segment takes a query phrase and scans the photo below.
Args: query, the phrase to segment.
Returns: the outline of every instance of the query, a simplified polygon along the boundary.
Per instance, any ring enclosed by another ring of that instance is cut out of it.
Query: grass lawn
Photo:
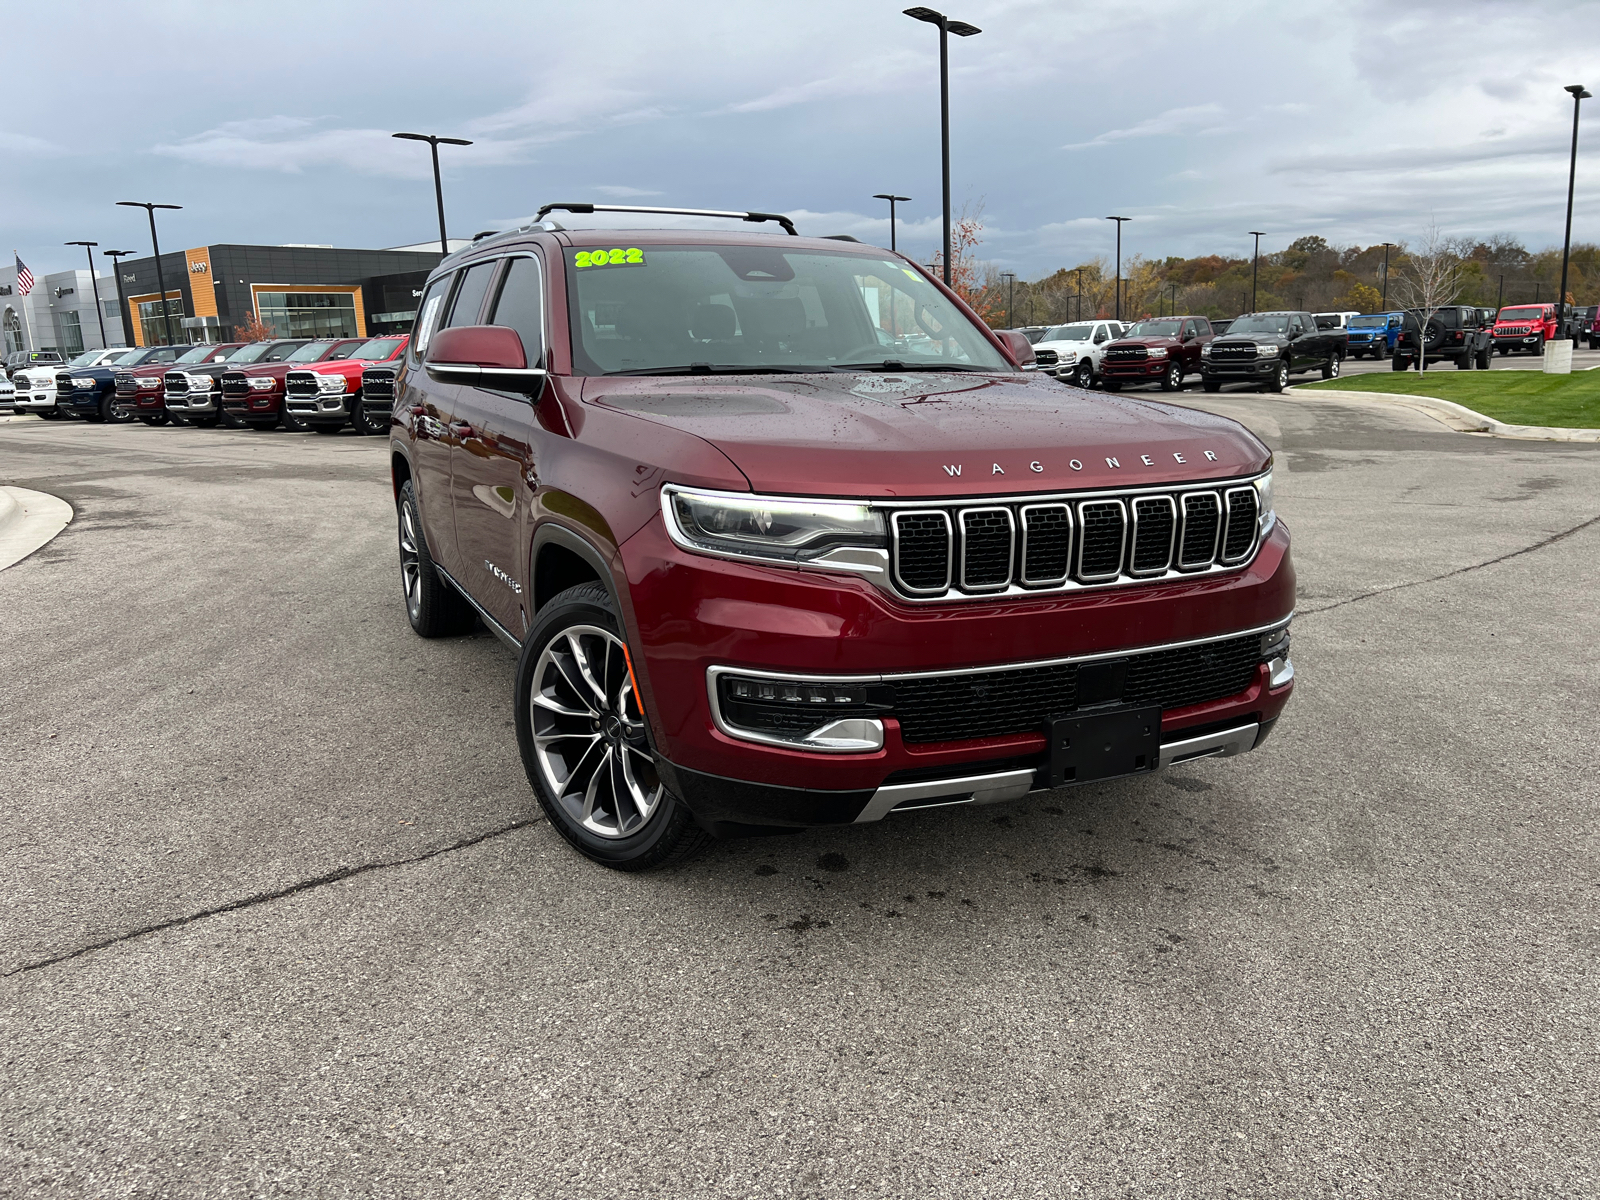
[[[1531,371],[1460,372],[1448,365],[1419,377],[1416,371],[1348,376],[1331,381],[1294,385],[1307,390],[1328,389],[1379,393],[1420,395],[1449,400],[1508,424],[1600,429],[1600,370],[1582,371],[1563,376]]]

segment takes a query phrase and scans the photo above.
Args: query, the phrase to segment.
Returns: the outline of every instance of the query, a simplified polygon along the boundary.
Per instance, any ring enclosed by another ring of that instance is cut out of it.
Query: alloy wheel
[[[618,636],[595,625],[573,625],[559,631],[543,649],[535,665],[529,703],[535,757],[546,788],[573,822],[598,837],[618,839],[640,832],[660,805],[665,793],[646,740],[644,719],[633,691],[626,648]]]
[[[421,604],[421,568],[418,550],[418,538],[414,507],[409,503],[403,503],[400,508],[399,544],[402,584],[409,615],[413,622],[419,619]]]

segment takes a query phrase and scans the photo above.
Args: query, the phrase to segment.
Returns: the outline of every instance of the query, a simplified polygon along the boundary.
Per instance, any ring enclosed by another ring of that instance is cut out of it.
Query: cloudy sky
[[[806,233],[846,233],[888,245],[885,191],[903,193],[901,247],[926,258],[940,237],[937,31],[876,0],[756,2],[385,0],[53,1],[6,5],[7,78],[0,107],[0,227],[36,274],[78,264],[67,238],[148,251],[143,213],[112,207],[121,198],[184,204],[161,219],[165,249],[220,243],[316,243],[376,247],[424,241],[437,233],[426,146],[389,139],[397,129],[471,137],[472,148],[444,148],[446,205],[452,237],[516,223],[549,199],[787,211]],[[1432,220],[1447,234],[1514,233],[1536,248],[1561,241],[1573,81],[1600,86],[1600,6],[1590,2],[1139,0],[1105,3],[964,0],[947,11],[984,29],[979,37],[951,40],[954,203],[983,203],[986,228],[980,255],[1029,279],[1111,249],[1109,214],[1129,215],[1124,252],[1151,255],[1248,252],[1247,229],[1265,229],[1264,249],[1309,233],[1358,245],[1414,237]],[[1580,148],[1574,239],[1600,242],[1600,112]]]

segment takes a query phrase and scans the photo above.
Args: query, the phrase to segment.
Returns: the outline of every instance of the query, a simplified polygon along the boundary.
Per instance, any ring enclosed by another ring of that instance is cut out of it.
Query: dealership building
[[[92,274],[86,269],[71,269],[57,272],[37,273],[34,285],[25,297],[17,285],[14,259],[0,267],[0,347],[5,355],[19,350],[53,350],[68,358],[85,350],[127,344],[119,309],[115,284],[111,274]],[[100,303],[96,306],[96,287]]]
[[[436,243],[379,250],[348,249],[306,245],[217,245],[161,254],[159,283],[155,256],[122,260],[116,275],[133,345],[166,344],[169,322],[173,341],[193,343],[240,340],[252,316],[277,337],[362,337],[409,331],[427,274],[442,259]],[[452,252],[468,243],[451,239]]]

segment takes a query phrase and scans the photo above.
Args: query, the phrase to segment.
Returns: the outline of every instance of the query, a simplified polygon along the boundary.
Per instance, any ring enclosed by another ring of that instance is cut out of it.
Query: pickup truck
[[[221,376],[221,402],[225,419],[233,418],[254,429],[273,429],[281,423],[288,431],[303,432],[310,428],[299,416],[284,408],[285,380],[289,371],[314,363],[346,358],[367,343],[364,339],[307,341],[281,360],[235,370],[232,364]]]
[[[1208,318],[1189,315],[1141,320],[1103,349],[1100,364],[1102,383],[1107,391],[1115,392],[1128,385],[1158,383],[1163,391],[1180,391],[1185,375],[1199,373],[1203,347],[1211,342],[1213,336]]]
[[[337,433],[348,420],[359,434],[377,435],[389,431],[393,389],[383,395],[370,414],[364,401],[363,380],[366,369],[380,363],[393,363],[403,358],[409,335],[392,335],[369,340],[347,357],[332,359],[314,366],[289,371],[286,376],[284,403],[287,411],[314,431],[327,434]]]
[[[56,371],[56,407],[59,412],[97,423],[121,423],[132,419],[133,413],[115,407],[115,378],[117,373],[149,364],[169,364],[191,347],[185,345],[148,347],[126,350],[118,357],[91,367]]]
[[[1398,312],[1358,315],[1347,321],[1348,351],[1350,357],[1357,358],[1369,355],[1375,359],[1387,357],[1391,354],[1401,326],[1403,314]]]
[[[171,418],[164,401],[164,376],[173,369],[222,362],[245,343],[205,344],[194,346],[172,362],[158,361],[116,372],[114,408],[120,418],[135,417],[150,426],[166,425]]]
[[[1323,379],[1337,378],[1349,347],[1346,330],[1318,330],[1313,314],[1299,310],[1248,314],[1235,319],[1224,336],[1215,338],[1201,349],[1202,384],[1205,392],[1217,393],[1225,382],[1255,383],[1263,391],[1281,392],[1288,386],[1291,375],[1319,368]]]
[[[221,376],[228,371],[237,371],[249,366],[281,361],[305,343],[307,338],[247,343],[220,360],[212,360],[203,365],[167,371],[163,376],[163,399],[166,410],[175,423],[211,429],[220,423],[232,428],[243,428],[243,423],[224,412],[221,403]]]
[[[1052,327],[1034,345],[1037,370],[1082,388],[1090,388],[1099,376],[1101,359],[1104,347],[1123,334],[1125,326],[1116,320],[1095,319]]]
[[[1407,311],[1391,358],[1392,370],[1402,371],[1417,364],[1419,336],[1425,364],[1448,359],[1459,369],[1489,369],[1492,349],[1490,328],[1485,325],[1477,307],[1451,305],[1432,310],[1415,309]]]
[[[17,367],[11,381],[16,388],[13,403],[14,411],[21,413],[34,412],[44,419],[54,419],[61,414],[56,405],[56,373],[63,369],[73,370],[110,363],[130,352],[127,347],[87,350],[63,365],[54,353],[40,362]]]
[[[1358,312],[1340,312],[1326,312],[1313,314],[1318,330],[1347,329],[1350,319],[1360,316]]]
[[[1492,345],[1500,355],[1504,356],[1516,350],[1542,356],[1544,343],[1556,336],[1555,304],[1536,304],[1501,308],[1491,332]]]

